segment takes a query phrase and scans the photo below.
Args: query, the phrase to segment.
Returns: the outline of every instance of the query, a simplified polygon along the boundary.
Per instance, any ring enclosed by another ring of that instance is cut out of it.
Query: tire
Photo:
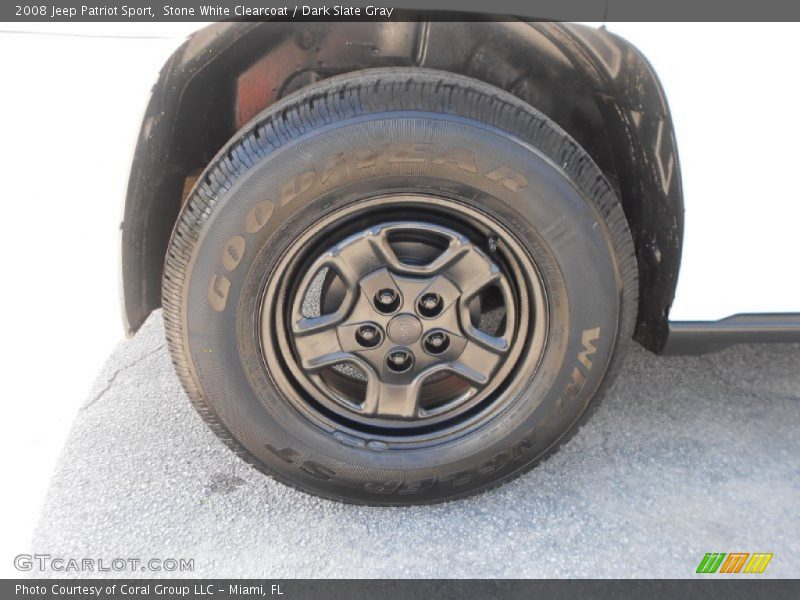
[[[615,373],[632,334],[639,294],[633,245],[621,205],[603,174],[580,146],[546,116],[506,92],[466,77],[420,69],[382,69],[356,72],[306,88],[270,107],[235,135],[202,174],[178,218],[168,251],[162,288],[166,336],[176,370],[191,401],[220,438],[249,463],[287,485],[330,499],[370,505],[422,504],[468,496],[514,478],[540,461],[575,432]]]

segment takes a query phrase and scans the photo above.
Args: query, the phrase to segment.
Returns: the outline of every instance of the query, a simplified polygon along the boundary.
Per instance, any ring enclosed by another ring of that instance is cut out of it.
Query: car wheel
[[[327,80],[281,100],[237,133],[204,171],[179,216],[168,251],[163,283],[164,320],[171,355],[188,396],[219,436],[250,463],[283,482],[314,494],[348,502],[386,505],[433,502],[469,495],[514,477],[534,465],[568,437],[615,370],[633,331],[638,296],[635,254],[625,217],[613,189],[585,151],[546,116],[508,93],[469,78],[421,69],[383,69],[359,72]]]

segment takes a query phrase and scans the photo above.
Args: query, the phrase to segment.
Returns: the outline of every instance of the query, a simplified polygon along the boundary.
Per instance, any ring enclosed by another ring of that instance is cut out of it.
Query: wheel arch
[[[130,175],[122,231],[123,298],[127,332],[132,334],[161,303],[161,278],[169,238],[183,201],[197,176],[229,138],[252,117],[284,95],[323,78],[369,67],[410,66],[438,69],[466,75],[505,89],[542,111],[573,136],[594,159],[618,191],[632,233],[639,266],[640,298],[635,338],[650,350],[660,352],[668,335],[668,312],[675,293],[682,242],[683,204],[679,165],[670,112],[658,78],[644,57],[630,43],[602,29],[560,23],[475,20],[457,23],[433,21],[381,23],[369,22],[308,23],[217,23],[195,33],[171,56],[162,69],[144,117]]]

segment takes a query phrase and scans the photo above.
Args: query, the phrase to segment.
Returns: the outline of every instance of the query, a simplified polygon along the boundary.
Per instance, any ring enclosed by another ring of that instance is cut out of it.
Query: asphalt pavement
[[[95,572],[84,576],[332,577],[691,577],[706,552],[769,552],[775,554],[763,576],[799,577],[800,569],[800,345],[747,345],[700,357],[656,357],[636,346],[611,390],[589,422],[567,445],[537,468],[510,484],[471,499],[427,507],[393,508],[356,507],[318,499],[279,484],[248,466],[218,441],[192,409],[172,369],[164,341],[161,315],[157,312],[134,338],[118,345],[76,418],[53,479],[32,544],[32,551],[60,557],[194,559],[193,573]],[[48,569],[36,576],[80,576]]]

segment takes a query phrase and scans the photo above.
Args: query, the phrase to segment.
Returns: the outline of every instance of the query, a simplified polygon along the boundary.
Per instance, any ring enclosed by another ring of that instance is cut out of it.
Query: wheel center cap
[[[422,332],[422,326],[418,318],[410,314],[401,314],[394,317],[389,323],[387,330],[388,336],[394,343],[405,346],[413,343],[418,340]]]

